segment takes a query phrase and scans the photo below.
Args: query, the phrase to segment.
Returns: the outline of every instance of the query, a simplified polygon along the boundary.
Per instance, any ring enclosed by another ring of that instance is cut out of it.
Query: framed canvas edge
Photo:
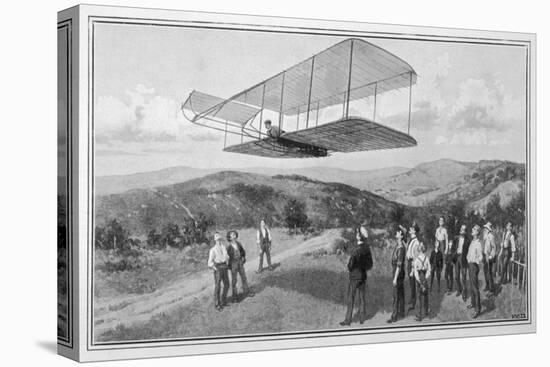
[[[59,13],[58,20],[73,16],[73,72],[74,80],[72,93],[73,109],[73,156],[74,166],[73,175],[74,209],[73,214],[74,286],[74,348],[70,349],[60,344],[58,348],[59,354],[81,361],[92,361],[240,352],[333,346],[435,339],[519,334],[536,332],[536,235],[535,231],[536,209],[536,168],[536,135],[536,34],[397,25],[293,18],[285,18],[245,15],[91,5],[79,5]],[[117,346],[92,345],[93,338],[90,326],[90,307],[91,271],[89,261],[92,254],[90,246],[93,224],[90,215],[93,197],[90,187],[93,182],[93,174],[91,160],[92,136],[89,74],[90,48],[90,21],[97,18],[108,19],[137,19],[145,25],[152,20],[163,22],[194,21],[212,23],[222,23],[228,27],[261,26],[276,30],[282,27],[331,30],[338,34],[348,32],[387,34],[390,39],[392,34],[400,34],[407,38],[423,37],[441,39],[450,37],[459,40],[470,39],[476,42],[508,42],[527,45],[528,68],[527,145],[526,179],[528,212],[529,260],[529,321],[524,323],[473,326],[463,329],[458,329],[441,325],[429,330],[424,329],[393,333],[353,333],[346,335],[309,336],[309,335],[280,338],[265,337],[232,342],[217,341],[200,344],[174,345],[180,342],[151,343],[145,342],[136,344],[122,343]]]

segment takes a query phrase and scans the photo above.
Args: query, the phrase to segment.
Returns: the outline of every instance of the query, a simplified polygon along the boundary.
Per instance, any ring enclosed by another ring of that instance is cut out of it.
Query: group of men
[[[405,317],[405,277],[409,279],[410,298],[408,311],[414,310],[418,304],[416,320],[421,321],[430,314],[430,302],[429,297],[434,288],[433,283],[436,278],[439,293],[441,273],[444,271],[448,295],[452,294],[454,282],[456,279],[456,296],[460,296],[466,302],[470,295],[471,301],[467,308],[474,308],[473,319],[477,318],[481,313],[481,307],[479,283],[479,271],[483,268],[487,296],[494,296],[496,291],[495,274],[497,262],[499,266],[499,282],[503,284],[509,282],[511,260],[515,259],[516,247],[516,238],[512,228],[512,223],[507,223],[498,254],[495,237],[491,223],[487,222],[482,228],[477,224],[472,227],[469,236],[467,227],[464,223],[455,237],[451,240],[443,218],[439,218],[439,226],[435,232],[434,248],[428,258],[427,248],[419,238],[420,228],[415,222],[408,229],[400,225],[395,233],[396,245],[391,254],[393,297],[393,311],[387,322],[393,323]],[[372,254],[367,243],[368,233],[365,222],[356,231],[357,246],[351,251],[348,263],[349,281],[346,317],[340,324],[344,326],[351,324],[356,293],[359,295],[359,323],[365,322],[366,309],[366,285],[367,271],[373,267]]]
[[[477,224],[472,227],[469,235],[465,224],[461,225],[459,233],[451,240],[445,225],[444,218],[439,218],[439,226],[435,232],[434,248],[428,261],[426,254],[426,246],[418,240],[419,226],[413,223],[409,230],[410,239],[405,247],[405,229],[401,226],[396,233],[397,246],[392,255],[392,263],[395,275],[394,280],[394,306],[392,317],[387,321],[391,324],[404,316],[404,294],[405,262],[407,266],[407,272],[409,279],[410,294],[409,311],[415,309],[417,298],[420,304],[416,318],[419,322],[430,314],[429,295],[434,290],[434,279],[437,279],[437,286],[439,292],[441,275],[444,271],[448,296],[454,292],[454,284],[456,280],[456,296],[462,296],[463,301],[467,301],[469,288],[471,301],[467,308],[474,308],[473,319],[477,318],[481,312],[481,306],[479,284],[479,271],[483,269],[485,284],[485,291],[490,298],[496,293],[495,276],[497,261],[499,262],[499,282],[503,284],[509,281],[509,274],[510,262],[514,259],[516,250],[516,242],[511,223],[507,223],[498,254],[492,225],[489,221],[482,228]]]
[[[209,252],[208,263],[208,267],[213,271],[214,277],[214,305],[216,310],[220,311],[228,305],[227,300],[227,296],[229,285],[229,273],[231,273],[232,302],[239,302],[242,298],[254,296],[254,292],[249,287],[244,266],[246,262],[246,252],[243,246],[238,240],[238,232],[235,230],[229,230],[226,236],[227,244],[223,244],[222,237],[218,231],[214,235],[214,244]],[[259,266],[257,272],[260,273],[264,270],[263,265],[264,254],[267,259],[268,270],[272,270],[271,257],[271,246],[272,240],[271,233],[264,220],[261,220],[259,228],[257,232],[257,244],[259,248]],[[237,289],[238,277],[240,277],[243,291],[240,297]]]

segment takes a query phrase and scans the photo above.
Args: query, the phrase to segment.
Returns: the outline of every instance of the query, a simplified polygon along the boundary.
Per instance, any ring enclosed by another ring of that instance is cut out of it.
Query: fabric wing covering
[[[185,102],[183,108],[194,112],[203,115],[244,125],[260,111],[258,108],[233,101],[229,101],[197,91],[193,91],[190,96]]]
[[[375,45],[360,39],[347,39],[274,76],[229,99],[246,104],[275,111],[281,111],[286,115],[292,115],[310,110],[341,104],[345,102],[349,81],[350,93],[350,101],[368,97],[388,91],[410,86],[416,83],[416,73],[410,65],[395,55]],[[350,57],[351,59],[351,74],[350,71]]]
[[[323,108],[341,104],[346,101],[348,86],[350,91],[350,101],[368,97],[388,91],[408,87],[416,83],[417,75],[413,68],[403,60],[389,52],[364,40],[351,38],[334,45],[298,64],[228,99],[223,99],[194,91],[183,107],[194,112],[197,118],[204,117],[212,117],[237,123],[243,126],[263,108],[277,112],[281,111],[288,116],[319,108]]]

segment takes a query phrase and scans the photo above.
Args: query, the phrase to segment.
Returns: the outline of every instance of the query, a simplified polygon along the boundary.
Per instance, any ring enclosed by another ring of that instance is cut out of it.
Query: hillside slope
[[[525,165],[512,162],[495,160],[491,161],[481,161],[476,163],[468,162],[461,162],[450,160],[440,160],[419,165],[406,172],[386,177],[381,177],[366,183],[365,188],[387,199],[414,206],[433,205],[444,205],[454,200],[464,200],[468,207],[483,210],[488,198],[493,194],[498,194],[508,198],[520,191],[523,186],[525,171]]]
[[[325,228],[344,226],[357,222],[365,218],[375,222],[385,223],[395,210],[403,205],[394,203],[374,194],[341,183],[326,183],[299,176],[267,176],[241,172],[227,171],[209,175],[178,184],[146,189],[137,189],[118,194],[96,196],[96,221],[99,226],[116,217],[133,234],[144,234],[152,229],[161,227],[167,223],[179,223],[191,215],[195,216],[202,213],[213,220],[217,227],[255,227],[261,218],[266,218],[273,226],[284,224],[284,207],[292,197],[305,202],[308,216],[313,225]]]

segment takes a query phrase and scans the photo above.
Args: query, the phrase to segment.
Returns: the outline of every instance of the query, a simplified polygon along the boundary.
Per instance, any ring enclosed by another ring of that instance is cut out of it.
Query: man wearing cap
[[[456,236],[454,240],[454,246],[456,250],[456,278],[457,290],[456,297],[461,295],[463,300],[465,301],[467,297],[467,283],[466,283],[468,267],[468,263],[466,257],[468,252],[469,244],[469,240],[467,237],[467,228],[465,224],[462,224],[460,228],[459,235]]]
[[[409,311],[415,308],[416,302],[416,283],[413,264],[414,258],[415,260],[419,253],[419,240],[416,238],[420,230],[419,226],[415,223],[414,221],[409,230],[410,239],[407,248],[406,256],[407,262],[407,271],[409,278],[409,283],[411,292],[411,296],[409,304]]]
[[[416,321],[422,321],[423,317],[428,317],[430,312],[429,299],[428,283],[427,279],[430,277],[431,267],[429,260],[425,253],[426,251],[426,246],[421,242],[418,247],[419,252],[413,263],[414,273],[418,287],[419,309],[416,317]]]
[[[226,248],[222,243],[220,234],[217,231],[214,235],[214,246],[209,250],[208,267],[213,270],[215,287],[214,288],[214,298],[215,308],[220,312],[226,304],[229,282],[228,275],[228,267],[229,257]],[[223,291],[221,291],[221,283],[223,283]]]
[[[271,120],[266,120],[265,119],[264,124],[266,131],[266,133],[269,137],[277,139],[285,132],[283,131],[281,131],[278,126],[273,126]]]
[[[349,282],[347,298],[347,308],[345,320],[340,323],[343,327],[351,324],[355,298],[357,293],[359,297],[359,320],[362,325],[366,318],[366,289],[367,271],[371,269],[373,264],[372,256],[369,245],[367,244],[368,232],[365,227],[365,230],[362,234],[360,229],[356,231],[357,246],[352,251],[347,266],[349,273]]]
[[[506,231],[502,239],[501,248],[500,247],[499,257],[501,265],[500,278],[500,283],[505,285],[508,281],[509,275],[509,267],[510,261],[515,259],[516,246],[516,242],[515,235],[512,230],[512,223],[508,222],[506,225]]]
[[[270,255],[272,240],[271,233],[269,229],[266,224],[264,218],[260,222],[260,227],[257,233],[257,244],[259,247],[260,256],[259,259],[259,265],[257,273],[261,273],[263,270],[263,260],[264,254],[266,255],[268,267],[268,271],[273,269],[271,262],[271,255]]]
[[[395,235],[395,238],[397,243],[392,253],[391,260],[393,280],[393,310],[390,319],[387,320],[387,323],[394,323],[405,316],[404,308],[405,306],[405,289],[404,285],[405,271],[405,258],[406,250],[404,237],[407,231],[405,227],[399,225]]]
[[[494,277],[493,273],[494,269],[494,265],[496,261],[496,246],[491,222],[487,222],[484,227],[484,251],[483,268],[486,285],[484,290],[494,294],[495,290],[494,281]]]
[[[239,300],[237,288],[237,282],[239,275],[241,278],[243,296],[253,296],[254,294],[249,291],[244,265],[246,261],[246,253],[241,243],[237,240],[238,236],[238,232],[236,230],[232,230],[227,233],[228,244],[227,248],[229,267],[231,273],[232,302],[238,302]]]
[[[484,258],[483,247],[479,238],[480,226],[476,224],[472,229],[472,240],[468,249],[467,258],[469,271],[471,298],[471,303],[467,308],[474,308],[475,311],[473,317],[475,319],[481,314],[481,305],[479,287],[479,267]]]

